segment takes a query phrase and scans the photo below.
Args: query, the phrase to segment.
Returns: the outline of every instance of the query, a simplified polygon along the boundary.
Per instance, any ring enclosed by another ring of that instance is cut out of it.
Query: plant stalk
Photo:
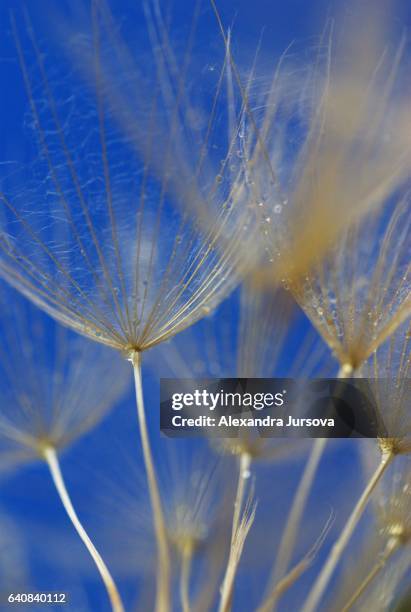
[[[111,604],[112,612],[124,612],[124,608],[116,585],[108,569],[84,528],[79,519],[73,506],[64,481],[55,449],[48,446],[43,449],[43,456],[49,468],[52,479],[64,508],[79,536],[85,545],[97,567],[106,588]]]
[[[387,562],[396,551],[398,549],[400,542],[398,538],[390,538],[384,551],[378,561],[374,565],[370,571],[355,591],[351,598],[344,607],[341,612],[348,612],[357,601],[378,574],[385,566]]]
[[[272,575],[269,581],[270,589],[273,594],[270,600],[271,609],[275,609],[276,601],[274,593],[281,594],[281,589],[276,590],[275,585],[280,582],[287,572],[295,545],[299,528],[301,521],[317,470],[327,442],[327,438],[316,438],[313,443],[310,454],[293,500],[291,508],[285,528],[279,545],[279,549],[276,561]]]
[[[258,608],[257,612],[270,612],[275,606],[277,602],[284,592],[290,588],[299,578],[307,568],[309,564],[306,559],[303,559],[276,583],[272,591],[266,601]]]
[[[190,612],[189,586],[190,580],[191,567],[192,557],[192,546],[188,545],[183,552],[181,563],[180,588],[180,599],[183,612]]]
[[[291,508],[285,528],[279,545],[279,549],[274,567],[268,583],[268,589],[273,595],[270,599],[271,610],[275,611],[276,603],[276,599],[274,595],[277,591],[275,585],[281,580],[288,570],[302,516],[318,469],[319,463],[324,452],[328,439],[326,438],[317,438],[314,442],[306,465],[293,500]],[[348,362],[341,365],[337,375],[337,379],[344,379],[353,375],[354,369]]]
[[[161,499],[151,449],[147,428],[144,404],[141,370],[141,356],[139,352],[135,351],[130,358],[133,366],[135,386],[137,411],[142,447],[151,504],[153,513],[153,517],[156,540],[158,560],[156,603],[155,609],[159,612],[169,612],[170,608],[170,564],[168,540]]]
[[[333,546],[325,563],[309,594],[305,604],[302,609],[302,612],[315,612],[327,586],[356,526],[361,518],[372,493],[394,456],[391,452],[383,452],[380,463],[369,481],[351,514],[344,528],[339,537]]]
[[[239,473],[237,489],[234,505],[230,550],[226,570],[221,589],[221,596],[219,612],[227,612],[230,610],[236,572],[236,564],[235,543],[241,517],[241,513],[244,501],[247,480],[249,477],[249,470],[251,462],[251,456],[247,453],[242,453],[240,458]]]

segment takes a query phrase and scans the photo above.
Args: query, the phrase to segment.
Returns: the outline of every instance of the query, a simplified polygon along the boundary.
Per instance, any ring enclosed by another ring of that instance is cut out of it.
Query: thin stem
[[[327,438],[317,438],[313,443],[310,454],[294,497],[287,521],[280,543],[277,557],[273,572],[269,581],[270,589],[273,593],[271,600],[271,609],[275,607],[276,599],[273,594],[276,593],[275,586],[283,577],[288,569],[301,521],[317,470],[327,442]]]
[[[251,456],[247,453],[242,453],[240,459],[237,489],[234,505],[230,550],[224,578],[221,589],[221,598],[219,612],[228,612],[231,606],[231,602],[237,566],[236,553],[236,538],[239,528],[246,487],[246,483],[250,475],[249,471],[251,462]]]
[[[232,546],[238,529],[244,498],[246,483],[250,475],[251,456],[247,453],[242,453],[240,459],[239,474],[237,490],[234,506],[234,510],[232,526],[231,545]]]
[[[312,547],[300,562],[299,562],[280,579],[274,586],[266,601],[258,608],[257,612],[269,612],[276,606],[278,601],[283,595],[300,577],[311,565],[315,558],[319,549],[321,547],[333,521],[333,514],[332,512],[317,540]]]
[[[191,572],[192,552],[192,546],[188,545],[183,552],[181,565],[180,584],[180,596],[181,604],[183,612],[190,612],[189,588],[190,576]]]
[[[326,438],[317,438],[314,443],[312,449],[292,503],[292,507],[289,516],[280,544],[272,579],[273,586],[287,572],[294,547],[302,515],[306,505],[318,467],[320,461],[325,449],[328,439]],[[337,376],[338,379],[344,379],[350,376],[354,373],[354,368],[348,362],[340,366]]]
[[[137,412],[141,438],[143,454],[152,509],[157,548],[158,560],[156,603],[156,610],[159,612],[168,612],[170,608],[170,563],[168,541],[166,527],[162,507],[158,483],[155,471],[149,439],[146,421],[143,395],[141,371],[141,357],[139,352],[135,351],[130,358],[133,366],[135,386]]]
[[[282,591],[275,586],[278,584],[284,584],[282,579],[287,572],[294,549],[297,536],[301,521],[312,486],[315,477],[328,440],[327,438],[318,438],[314,442],[306,465],[296,491],[286,525],[279,545],[279,549],[274,567],[268,582],[268,591],[272,593],[269,598],[269,603],[263,604],[267,610],[275,610],[278,597]],[[346,379],[354,374],[355,368],[348,362],[341,365],[337,375],[337,379]]]
[[[283,577],[275,585],[266,602],[261,605],[257,612],[270,612],[276,604],[276,603],[283,593],[291,587],[294,584],[307,568],[309,564],[304,558]]]
[[[85,545],[97,567],[106,588],[111,604],[113,612],[124,612],[124,608],[118,591],[115,583],[108,569],[84,528],[79,519],[73,506],[64,481],[55,449],[51,447],[45,447],[43,450],[43,456],[48,465],[51,475],[53,481],[64,508],[79,536]]]
[[[381,455],[381,460],[378,466],[359,499],[338,539],[333,546],[325,563],[309,594],[304,606],[301,612],[312,612],[317,609],[318,604],[323,595],[325,590],[342,555],[349,541],[354,530],[362,516],[372,493],[394,456],[391,452],[386,452]]]
[[[341,612],[348,612],[364,592],[369,585],[383,568],[384,568],[387,562],[397,549],[400,543],[399,538],[390,538],[384,551],[377,562],[374,565],[370,571],[355,591],[350,599],[344,607]]]

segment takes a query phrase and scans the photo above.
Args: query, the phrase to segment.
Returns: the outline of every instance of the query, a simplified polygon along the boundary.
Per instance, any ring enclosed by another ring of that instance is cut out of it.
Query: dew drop
[[[274,211],[276,214],[280,214],[282,211],[282,205],[278,204],[274,206]]]
[[[243,479],[247,479],[250,478],[251,474],[251,471],[249,469],[245,469],[242,471],[242,475]]]

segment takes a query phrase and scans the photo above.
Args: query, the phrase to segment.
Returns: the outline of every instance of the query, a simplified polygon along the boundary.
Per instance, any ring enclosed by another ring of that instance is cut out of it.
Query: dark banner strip
[[[263,437],[318,438],[371,438],[395,436],[395,432],[387,432],[378,401],[388,381],[365,379],[324,379],[302,380],[284,378],[268,379],[161,379],[161,410],[160,423],[161,429],[166,435],[175,437],[202,436],[234,438],[250,434]]]

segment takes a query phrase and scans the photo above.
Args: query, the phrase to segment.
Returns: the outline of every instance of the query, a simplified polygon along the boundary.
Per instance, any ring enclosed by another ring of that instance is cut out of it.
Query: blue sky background
[[[120,527],[116,507],[123,503],[116,486],[125,476],[126,485],[139,496],[142,490],[142,468],[132,386],[128,396],[99,426],[80,440],[62,456],[62,468],[78,512],[118,581],[126,602],[129,607],[141,585],[129,576],[113,551],[113,540]],[[92,563],[67,520],[44,466],[40,463],[22,468],[18,474],[1,476],[0,510],[12,517],[21,533],[33,590],[71,591],[73,600],[85,601],[91,610],[108,611],[105,593]],[[261,56],[268,65],[294,40],[302,57],[310,55],[328,19],[337,15],[344,2],[293,0],[237,0],[222,0],[218,3],[225,26],[233,25],[233,49],[240,67],[248,68],[251,55],[263,31],[263,40]],[[9,9],[15,13],[19,29],[24,30],[22,11],[27,6],[42,49],[52,57],[57,72],[64,71],[62,56],[49,18],[58,5],[60,14],[73,14],[76,3],[39,0],[33,3],[16,0],[2,0],[0,7],[2,34],[0,38],[0,163],[30,160],[33,149],[23,123],[28,106],[9,25]],[[234,612],[250,612],[258,599],[270,559],[270,545],[275,550],[289,502],[304,464],[303,457],[298,457],[288,465],[256,467],[257,491],[261,496],[257,525],[267,520],[272,528],[272,541],[268,547],[258,528],[255,537],[251,537],[237,584]],[[318,529],[315,519],[325,521],[332,506],[336,511],[335,523],[317,561],[323,559],[335,534],[348,512],[355,492],[360,490],[357,444],[341,442],[332,446],[322,463],[318,479],[311,494],[302,546],[311,544],[305,537],[312,530]],[[145,379],[144,386],[152,444],[161,472],[165,458],[165,445],[180,445],[180,440],[166,441],[160,439],[158,422],[159,400],[158,377],[155,354],[144,369]],[[221,57],[222,45],[215,19],[207,0],[203,0],[197,43],[203,59]],[[135,0],[108,2],[115,17],[124,20],[125,35],[132,38],[134,31],[142,32],[144,27],[142,12]],[[299,588],[289,593],[282,602],[281,610],[295,610],[301,596],[318,569],[317,562],[300,581]],[[186,32],[191,20],[190,2],[177,0],[173,4],[173,18],[177,31]],[[392,11],[393,27],[399,32],[411,26],[411,5],[403,1]],[[129,561],[138,565],[146,545],[143,540],[136,542],[136,559]],[[185,444],[183,452],[190,457],[203,442]],[[237,317],[239,304],[233,296],[231,313],[224,316]],[[75,603],[66,609],[81,612],[81,604]],[[9,174],[10,165],[1,165],[1,175]],[[305,321],[300,324],[301,334],[310,324]],[[148,556],[154,557],[154,548],[148,547]],[[368,27],[364,22],[364,37]],[[127,477],[130,464],[134,466]]]

